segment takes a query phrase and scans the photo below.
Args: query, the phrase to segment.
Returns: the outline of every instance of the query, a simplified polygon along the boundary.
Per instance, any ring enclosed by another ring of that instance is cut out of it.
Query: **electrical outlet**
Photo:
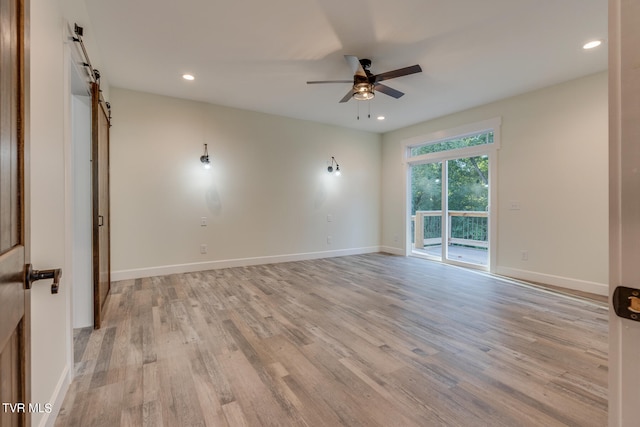
[[[330,244],[328,245],[332,244],[332,236],[327,236],[327,244]]]
[[[327,222],[332,222],[333,220],[333,216],[330,214],[328,214],[327,217]]]
[[[528,252],[527,250],[522,250],[521,253],[521,260],[524,261],[528,261],[529,257]]]
[[[206,254],[207,252],[207,245],[205,244],[201,244],[200,247],[200,253],[202,254]]]
[[[201,220],[200,225],[203,226],[207,226],[207,217],[201,217]]]
[[[394,240],[393,238],[394,242],[398,243],[397,242],[399,241],[399,237],[398,234],[394,234]]]

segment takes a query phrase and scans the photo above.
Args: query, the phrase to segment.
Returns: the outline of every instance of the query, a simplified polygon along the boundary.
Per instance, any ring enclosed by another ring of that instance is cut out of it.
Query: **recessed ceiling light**
[[[601,45],[603,41],[599,40],[592,40],[594,41],[590,41],[583,45],[583,49],[588,50],[588,49],[592,49]]]
[[[195,80],[195,77],[193,75],[189,74],[184,74],[183,73],[182,78],[186,80],[191,81]]]
[[[381,116],[383,115],[379,116],[378,115],[377,120],[381,121],[385,120],[385,116]]]

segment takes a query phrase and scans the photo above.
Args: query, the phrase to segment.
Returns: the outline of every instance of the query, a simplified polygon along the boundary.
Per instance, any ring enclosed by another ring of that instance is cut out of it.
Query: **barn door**
[[[100,328],[102,321],[105,304],[110,288],[110,226],[109,193],[109,118],[104,105],[100,100],[100,89],[98,83],[92,83],[91,91],[92,99],[92,197],[93,231],[92,235],[93,255],[93,269],[94,329]]]
[[[26,235],[27,223],[25,215],[24,178],[24,111],[23,10],[23,0],[0,0],[0,86],[0,402],[4,403],[0,411],[0,427],[27,425],[28,419],[27,410],[17,404],[30,401],[30,352],[29,319],[30,295],[24,284],[24,270],[28,252]]]

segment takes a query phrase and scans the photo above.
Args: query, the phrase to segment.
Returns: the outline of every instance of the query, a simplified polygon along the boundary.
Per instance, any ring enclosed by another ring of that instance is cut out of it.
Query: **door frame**
[[[640,217],[637,201],[640,184],[637,173],[640,166],[640,152],[637,148],[637,141],[640,134],[640,123],[638,119],[637,99],[640,94],[640,69],[638,69],[640,30],[637,24],[640,14],[640,3],[632,1],[609,0],[609,208],[609,300],[613,301],[613,292],[619,286],[640,288],[640,268],[637,261],[640,254],[640,230],[637,225]],[[609,312],[609,427],[624,427],[637,425],[638,405],[640,401],[640,371],[637,364],[640,347],[640,322],[618,317],[611,306]]]
[[[403,183],[403,192],[405,200],[403,207],[403,224],[405,244],[404,249],[404,256],[414,256],[411,243],[411,223],[408,218],[411,210],[411,197],[409,193],[411,186],[411,166],[433,162],[485,155],[489,156],[489,207],[488,211],[489,245],[488,263],[486,267],[473,264],[457,262],[453,260],[447,260],[443,253],[442,262],[449,264],[484,270],[495,273],[496,269],[498,205],[497,200],[498,160],[498,154],[500,147],[500,137],[501,117],[489,119],[406,139],[402,143],[402,161],[404,178]],[[478,134],[485,131],[494,131],[494,142],[489,144],[439,152],[410,157],[410,149],[416,146],[445,141],[450,139]],[[443,191],[442,204],[446,203],[444,192],[445,185],[443,185]],[[446,210],[443,205],[443,215]]]

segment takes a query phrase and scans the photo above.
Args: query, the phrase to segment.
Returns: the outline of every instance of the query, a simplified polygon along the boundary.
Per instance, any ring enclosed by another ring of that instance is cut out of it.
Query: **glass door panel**
[[[443,222],[443,209],[442,197],[443,193],[442,162],[411,165],[410,176],[411,190],[411,206],[410,210],[411,224],[412,251],[414,254],[426,256],[442,260]]]
[[[489,236],[488,230],[489,222],[488,217],[489,195],[489,156],[475,156],[477,157],[460,158],[448,160],[446,166],[447,186],[446,223],[447,237],[445,255],[447,260],[487,266],[488,262]]]

